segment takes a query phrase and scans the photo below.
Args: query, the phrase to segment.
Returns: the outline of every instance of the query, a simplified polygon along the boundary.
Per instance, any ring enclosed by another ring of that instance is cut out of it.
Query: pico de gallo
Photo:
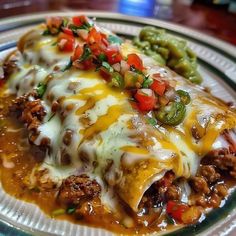
[[[132,96],[131,100],[133,107],[135,107],[145,114],[149,113],[149,119],[151,113],[151,124],[158,124],[152,120],[156,119],[159,123],[169,125],[177,125],[182,122],[185,116],[186,106],[191,100],[189,95],[186,91],[180,90],[176,91],[174,87],[158,73],[151,75],[148,74],[141,58],[138,54],[134,53],[128,54],[126,58],[122,55],[121,50],[122,39],[112,34],[105,33],[96,27],[88,17],[83,15],[72,17],[72,21],[61,17],[49,17],[46,22],[47,28],[42,35],[50,34],[57,36],[57,49],[63,53],[71,53],[70,59],[67,66],[62,71],[68,70],[72,66],[81,70],[88,70],[93,69],[99,72],[104,79],[110,86],[129,91]],[[76,37],[79,39],[79,43],[77,43]]]

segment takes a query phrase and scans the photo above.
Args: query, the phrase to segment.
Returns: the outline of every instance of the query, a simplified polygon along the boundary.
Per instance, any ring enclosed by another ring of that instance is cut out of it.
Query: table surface
[[[176,23],[180,25],[189,27],[223,40],[235,45],[236,45],[236,13],[230,13],[226,8],[214,7],[207,5],[195,0],[192,4],[186,4],[187,0],[173,0],[171,5],[165,6],[159,4],[154,0],[142,0],[136,1],[132,0],[0,0],[0,18],[1,18],[23,14],[27,14],[52,10],[64,11],[73,10],[99,10],[111,12],[119,12],[131,15],[137,15],[161,19]]]

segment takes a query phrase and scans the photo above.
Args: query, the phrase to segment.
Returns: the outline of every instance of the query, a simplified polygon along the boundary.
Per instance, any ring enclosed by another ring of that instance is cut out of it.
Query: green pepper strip
[[[176,91],[179,96],[181,102],[185,105],[189,104],[191,100],[189,93],[183,90],[178,90]]]
[[[155,111],[155,115],[158,120],[164,124],[171,125],[175,125],[173,126],[180,124],[184,118],[186,111],[185,105],[181,102],[174,102],[170,104],[171,105],[161,107],[156,113]]]

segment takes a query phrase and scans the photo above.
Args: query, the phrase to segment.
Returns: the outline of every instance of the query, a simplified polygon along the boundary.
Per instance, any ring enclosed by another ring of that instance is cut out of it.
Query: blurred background
[[[236,45],[236,0],[0,0],[0,20],[6,17],[11,17],[16,15],[38,13],[38,12],[54,10],[62,11],[79,10],[97,10],[109,12],[117,12],[129,15],[139,16],[159,19],[175,23],[195,29],[223,40],[235,45]]]

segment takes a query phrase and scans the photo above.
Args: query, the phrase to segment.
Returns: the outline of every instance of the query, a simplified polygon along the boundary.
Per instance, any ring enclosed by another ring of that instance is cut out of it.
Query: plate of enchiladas
[[[236,107],[236,52],[235,47],[195,31],[176,25],[160,21],[99,12],[75,12],[63,13],[52,12],[3,20],[0,25],[0,233],[8,235],[158,235],[234,235],[236,224]]]

